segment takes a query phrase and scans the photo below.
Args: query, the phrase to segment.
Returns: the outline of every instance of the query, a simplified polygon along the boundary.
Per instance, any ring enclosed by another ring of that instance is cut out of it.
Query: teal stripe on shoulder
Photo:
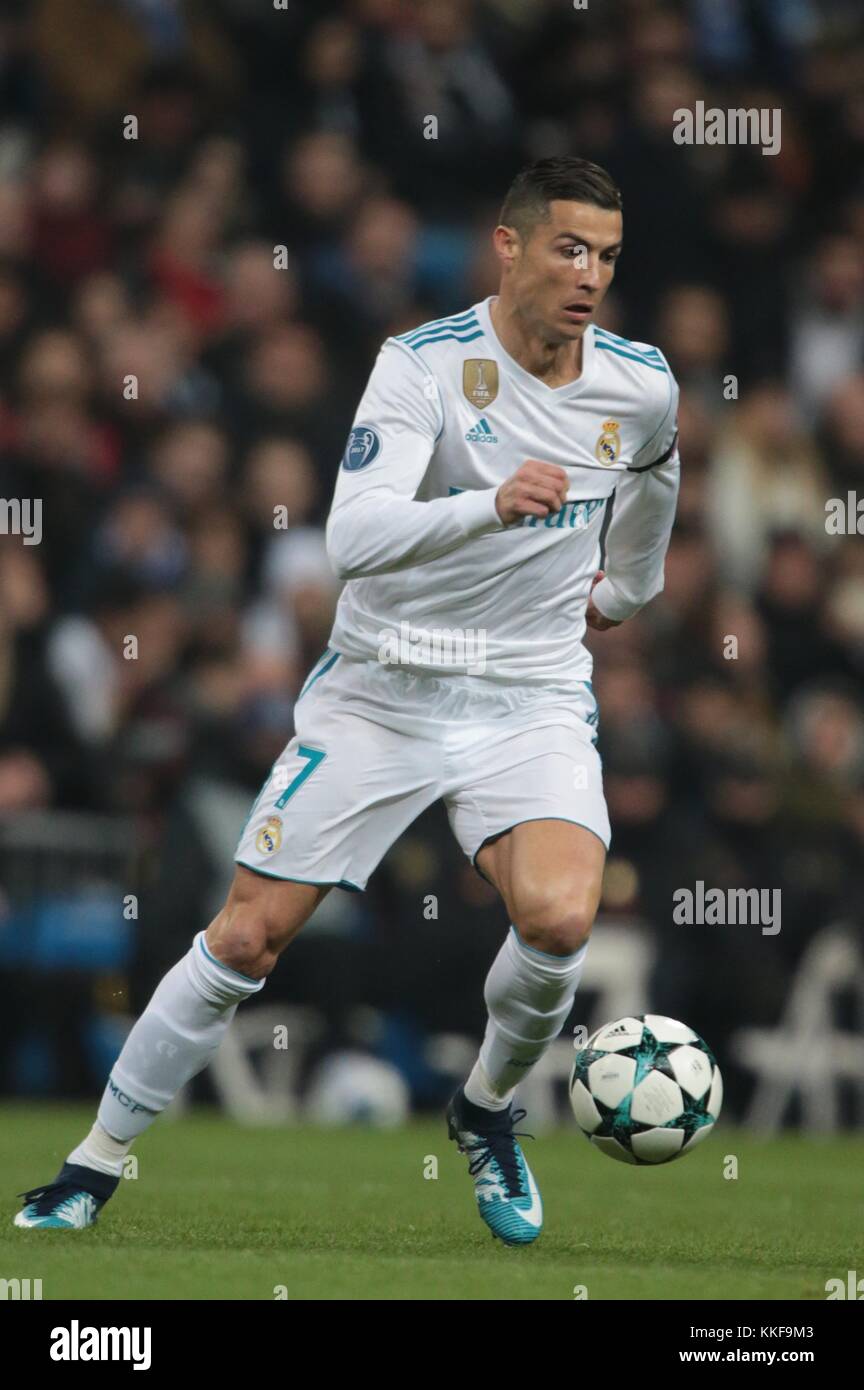
[[[436,320],[429,321],[403,334],[396,335],[399,341],[406,341],[419,335],[424,334],[439,328],[450,327],[457,328],[466,320],[476,319],[476,312],[472,309],[459,314]]]
[[[668,375],[668,371],[665,365],[660,361],[655,362],[634,352],[624,351],[611,344],[595,340],[595,347],[600,350],[608,351],[638,363],[653,370],[656,370]]]
[[[436,333],[406,344],[415,351],[428,343],[452,340],[463,343],[469,343],[484,335],[478,324],[470,325],[469,323],[468,328],[476,327],[477,331],[466,335],[450,332]]]
[[[470,319],[457,325],[449,325],[433,324],[428,328],[394,339],[403,346],[410,347],[421,339],[444,333],[459,333],[479,326],[476,319]]]
[[[651,346],[637,347],[634,342],[621,337],[601,328],[595,328],[595,335],[599,334],[613,345],[641,356],[661,361],[661,355],[657,349]]]
[[[427,321],[411,330],[396,336],[403,340],[442,326],[457,325],[464,320],[475,317],[475,312],[472,308],[459,314],[445,317],[435,320]]]

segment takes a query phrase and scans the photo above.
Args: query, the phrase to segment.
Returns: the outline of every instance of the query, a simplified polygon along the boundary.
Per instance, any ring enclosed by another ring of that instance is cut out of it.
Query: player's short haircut
[[[511,184],[500,213],[499,223],[516,229],[523,239],[528,238],[536,224],[549,219],[549,203],[554,200],[565,200],[591,204],[607,210],[622,210],[622,195],[606,170],[591,161],[574,156],[565,155],[540,159],[522,169]]]

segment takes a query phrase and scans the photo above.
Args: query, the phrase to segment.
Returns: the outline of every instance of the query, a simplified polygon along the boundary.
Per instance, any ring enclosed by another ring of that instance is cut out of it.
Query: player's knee
[[[222,964],[252,979],[264,979],[272,970],[279,956],[278,937],[274,923],[269,923],[258,907],[251,904],[228,904],[212,923],[207,933],[207,946]]]
[[[312,910],[313,904],[294,902],[286,885],[281,893],[269,882],[247,873],[237,875],[225,905],[208,929],[206,936],[208,947],[223,964],[252,979],[263,979],[271,973],[282,950]]]
[[[551,955],[564,956],[576,952],[584,945],[590,934],[594,918],[593,907],[570,894],[547,889],[531,893],[524,893],[513,903],[513,922],[524,945]]]

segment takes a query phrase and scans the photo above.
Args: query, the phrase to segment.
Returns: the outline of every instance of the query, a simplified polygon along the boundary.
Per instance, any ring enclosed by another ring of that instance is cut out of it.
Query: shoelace
[[[521,1191],[520,1177],[515,1144],[510,1142],[518,1137],[536,1138],[533,1134],[516,1130],[513,1126],[524,1119],[528,1113],[524,1108],[511,1112],[511,1129],[481,1137],[480,1143],[467,1145],[465,1151],[474,1155],[469,1164],[469,1174],[474,1177],[491,1158],[495,1160],[501,1172],[507,1192],[510,1196],[527,1195]]]
[[[61,1200],[74,1196],[83,1191],[80,1185],[69,1183],[59,1183],[55,1182],[21,1193],[17,1194],[28,1205],[34,1202],[37,1215],[47,1215]]]

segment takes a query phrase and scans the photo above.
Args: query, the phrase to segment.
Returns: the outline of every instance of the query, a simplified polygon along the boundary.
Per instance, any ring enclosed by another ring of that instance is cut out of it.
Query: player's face
[[[523,317],[546,335],[549,342],[579,338],[595,316],[613,278],[617,259],[621,249],[623,220],[620,211],[606,210],[590,204],[554,199],[549,205],[549,220],[537,223],[526,241],[513,232],[510,244],[511,259],[505,258],[509,280],[508,289]]]

